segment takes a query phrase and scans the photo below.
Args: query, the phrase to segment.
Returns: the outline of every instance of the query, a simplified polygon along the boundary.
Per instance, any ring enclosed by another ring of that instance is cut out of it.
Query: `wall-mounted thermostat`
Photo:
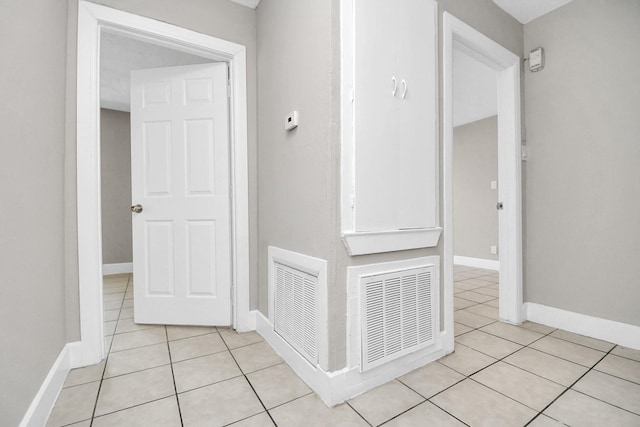
[[[289,131],[297,127],[298,125],[298,118],[299,116],[297,111],[293,111],[287,116],[285,124],[285,130]]]
[[[529,65],[530,71],[535,72],[542,70],[544,67],[544,51],[542,46],[531,51],[529,55]]]

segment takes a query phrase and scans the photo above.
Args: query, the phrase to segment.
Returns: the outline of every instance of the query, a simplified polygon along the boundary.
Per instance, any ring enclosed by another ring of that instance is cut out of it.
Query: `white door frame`
[[[232,194],[231,207],[232,228],[231,232],[232,270],[232,294],[233,326],[240,331],[250,330],[249,311],[249,240],[248,215],[247,124],[246,77],[246,50],[244,46],[147,18],[81,0],[78,7],[77,64],[77,202],[79,295],[82,353],[80,365],[96,364],[104,358],[102,279],[100,140],[100,101],[99,97],[100,75],[100,39],[102,30],[188,53],[229,63],[231,91],[230,102],[230,157]]]
[[[453,135],[453,54],[454,46],[496,70],[498,78],[498,165],[499,199],[505,206],[499,213],[500,287],[499,293],[500,299],[499,316],[502,321],[517,324],[522,322],[522,212],[520,82],[520,58],[514,54],[445,11],[443,18],[443,132],[444,208],[444,278],[445,330],[451,331],[447,345],[451,351],[454,343],[453,328]]]

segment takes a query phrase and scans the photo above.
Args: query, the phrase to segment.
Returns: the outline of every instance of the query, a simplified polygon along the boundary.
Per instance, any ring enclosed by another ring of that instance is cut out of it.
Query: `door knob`
[[[498,202],[496,206],[497,210],[503,210],[503,204],[502,202]]]
[[[143,210],[142,206],[140,204],[136,204],[131,206],[131,211],[134,213],[141,213]]]

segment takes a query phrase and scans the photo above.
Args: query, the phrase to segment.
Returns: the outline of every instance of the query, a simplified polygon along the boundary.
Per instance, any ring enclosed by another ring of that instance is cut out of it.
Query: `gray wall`
[[[454,227],[454,255],[491,260],[499,260],[498,255],[490,254],[490,245],[498,246],[498,212],[495,207],[498,200],[498,192],[490,187],[491,181],[498,181],[497,115],[454,128],[453,135],[454,154],[453,195],[454,213],[453,217]]]
[[[633,0],[604,1],[598,0],[580,0],[571,3],[525,26],[525,46],[527,51],[541,45],[546,51],[546,68],[538,73],[526,72],[526,125],[530,159],[527,165],[527,215],[526,300],[558,308],[640,326],[640,262],[640,175],[638,167],[640,156],[640,91],[638,43],[640,39],[640,2]]]
[[[256,57],[256,14],[254,10],[226,0],[138,0],[134,2],[129,0],[91,0],[96,3],[165,22],[247,46],[248,140],[249,201],[250,266],[250,300],[251,308],[257,308],[257,190]],[[70,342],[80,339],[77,262],[77,231],[75,215],[76,207],[76,164],[75,160],[76,152],[75,125],[76,118],[75,99],[75,84],[77,21],[77,0],[69,0],[69,33],[67,75],[67,130],[65,179],[66,241],[65,253],[67,257],[66,297],[67,303],[67,331]]]
[[[330,316],[339,325],[330,325],[330,350],[343,346],[344,332],[340,329],[344,322],[344,311],[332,305],[344,294],[344,281],[335,281],[335,248],[340,243],[337,222],[339,195],[338,189],[339,145],[335,107],[339,107],[338,57],[339,53],[338,24],[338,2],[334,0],[319,2],[315,0],[264,0],[257,8],[258,33],[258,129],[260,137],[258,150],[259,160],[259,273],[260,281],[259,310],[267,315],[267,249],[269,245],[328,260]],[[300,113],[300,126],[289,133],[284,130],[285,117],[292,109]],[[341,367],[344,363],[343,355],[330,351],[330,365],[332,369]]]
[[[106,109],[101,109],[101,169],[102,223],[102,248],[103,264],[126,263],[132,262],[132,221],[130,207],[132,202],[131,193],[131,158],[130,113]]]
[[[0,7],[0,49],[5,60],[0,68],[0,85],[3,98],[0,104],[0,127],[2,134],[0,145],[0,210],[0,269],[2,294],[0,302],[0,425],[17,426],[66,342],[65,330],[64,241],[64,175],[66,19],[67,7],[65,2],[44,0],[9,1],[1,0]]]

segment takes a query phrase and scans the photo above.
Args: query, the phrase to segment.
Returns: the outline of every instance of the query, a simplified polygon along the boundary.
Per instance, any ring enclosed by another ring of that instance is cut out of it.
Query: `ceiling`
[[[493,0],[497,5],[520,22],[521,24],[526,24],[568,3],[573,0]]]
[[[101,38],[100,98],[102,108],[112,109],[122,111],[129,111],[130,99],[130,71],[134,70],[173,66],[199,64],[212,62],[211,59],[199,57],[163,47],[112,34],[102,31]]]
[[[260,1],[261,0],[231,0],[231,1],[241,5],[255,9],[258,5]]]

